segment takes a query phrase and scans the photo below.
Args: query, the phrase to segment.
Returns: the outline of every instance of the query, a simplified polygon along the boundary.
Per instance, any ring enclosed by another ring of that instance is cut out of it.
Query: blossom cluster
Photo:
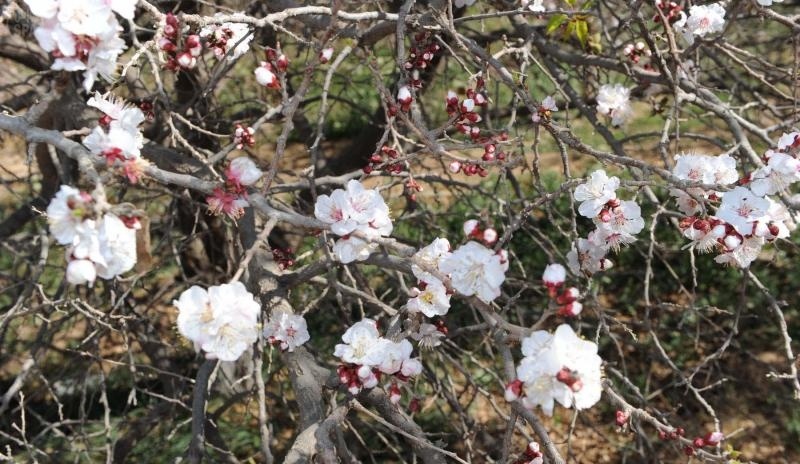
[[[62,185],[46,210],[47,218],[51,233],[59,244],[67,246],[67,260],[66,279],[70,284],[78,285],[87,283],[91,286],[98,276],[104,279],[111,279],[132,269],[137,260],[136,230],[141,228],[138,218],[131,216],[118,216],[109,211],[109,207],[104,198],[96,198],[71,186]]]
[[[197,58],[202,54],[202,47],[200,36],[191,33],[184,38],[182,36],[183,31],[176,16],[171,13],[167,13],[164,17],[161,27],[161,34],[157,42],[159,47],[167,56],[165,66],[166,70],[177,71],[181,69],[191,69],[196,66]]]
[[[474,141],[479,141],[481,137],[481,130],[476,124],[483,120],[477,111],[488,104],[488,100],[483,92],[484,84],[483,78],[479,77],[476,82],[475,88],[470,88],[466,90],[465,98],[460,101],[457,94],[452,91],[448,91],[446,98],[446,111],[451,118],[456,117],[455,126],[458,131],[468,136]]]
[[[92,154],[105,157],[109,167],[119,160],[126,178],[132,183],[137,183],[147,162],[140,157],[140,150],[143,145],[143,136],[139,126],[145,119],[144,113],[138,108],[127,103],[123,100],[115,97],[109,93],[102,95],[97,92],[87,101],[87,105],[99,109],[104,115],[100,118],[99,123],[83,141],[84,145]]]
[[[307,323],[303,316],[286,311],[277,310],[273,313],[265,324],[263,333],[267,341],[272,344],[280,346],[281,350],[292,352],[297,347],[310,340],[310,335],[307,328]]]
[[[204,289],[199,286],[193,286],[183,292],[173,303],[178,309],[177,327],[180,334],[192,341],[196,350],[205,352],[206,358],[224,361],[236,361],[258,338],[258,317],[262,307],[240,281]]]
[[[254,136],[255,132],[254,128],[248,126],[246,127],[241,124],[236,124],[235,127],[233,137],[233,142],[236,148],[241,150],[245,147],[253,147],[255,144],[255,138]]]
[[[580,296],[580,291],[575,287],[563,287],[566,279],[566,270],[563,265],[555,263],[547,265],[544,271],[542,279],[544,284],[548,291],[548,296],[553,299],[557,306],[557,314],[566,317],[574,317],[581,313],[583,308],[582,303],[577,301]]]
[[[266,61],[260,62],[260,66],[255,69],[254,72],[257,82],[264,87],[272,89],[279,89],[281,86],[279,78],[279,73],[285,73],[288,68],[289,62],[287,57],[273,48],[269,48],[265,51]]]
[[[800,181],[800,161],[797,157],[800,146],[800,131],[782,135],[776,148],[767,151],[764,157],[765,164],[742,179],[738,179],[735,160],[729,156],[684,155],[678,157],[672,173],[680,179],[722,186],[728,186],[738,182],[740,184],[727,191],[706,190],[702,187],[690,187],[684,190],[672,189],[671,193],[676,199],[678,207],[687,216],[679,223],[684,237],[692,241],[688,246],[702,252],[719,251],[715,262],[746,268],[756,259],[765,244],[781,238],[787,238],[796,226],[796,222],[783,204],[768,195],[784,192],[791,184]],[[717,206],[714,214],[709,214],[705,207],[706,203]]]
[[[206,41],[207,47],[211,49],[218,60],[225,58],[231,63],[249,51],[251,41],[253,37],[247,24],[241,23],[236,23],[226,22],[219,24],[211,24],[201,29],[199,36]],[[216,13],[213,18],[219,18],[222,14]]]
[[[378,191],[373,189],[366,189],[358,180],[350,180],[347,184],[345,189],[336,189],[329,195],[320,195],[317,199],[314,212],[317,219],[329,225],[332,232],[340,237],[334,245],[333,252],[339,261],[346,264],[355,261],[365,260],[378,245],[370,241],[376,238],[389,236],[393,229],[388,207]]]
[[[635,201],[618,199],[616,191],[620,183],[617,177],[608,177],[604,170],[595,170],[587,181],[577,187],[574,193],[574,200],[581,202],[578,211],[582,216],[592,219],[597,228],[585,239],[579,238],[567,256],[570,269],[577,274],[582,271],[589,274],[610,268],[613,264],[605,257],[608,251],[619,251],[620,247],[635,242],[635,236],[644,228],[644,221],[641,216],[641,209]]]
[[[211,196],[206,198],[210,214],[224,214],[233,219],[239,219],[244,213],[244,208],[248,206],[247,195],[247,187],[254,185],[262,176],[262,172],[250,158],[243,157],[233,159],[225,171],[226,181],[224,186],[215,188]]]
[[[567,408],[586,409],[598,402],[601,396],[601,369],[602,359],[597,355],[597,344],[580,338],[568,324],[561,324],[552,335],[546,331],[536,331],[522,341],[522,350],[523,358],[517,368],[517,378],[506,386],[505,395],[506,401],[514,401],[521,398],[523,405],[531,409],[539,405],[547,416],[552,416],[555,401]]]
[[[44,21],[33,32],[40,46],[55,59],[50,69],[69,71],[84,71],[83,85],[86,91],[90,91],[99,75],[110,82],[116,70],[118,57],[126,49],[125,42],[118,36],[122,30],[114,13],[132,21],[137,0],[118,0],[114,1],[96,0],[25,0],[32,13]]]
[[[398,380],[404,381],[421,373],[422,365],[418,359],[410,357],[414,348],[405,338],[397,342],[381,336],[377,327],[377,322],[372,319],[366,318],[350,326],[342,336],[343,344],[336,344],[334,355],[342,360],[344,364],[340,365],[337,370],[341,383],[347,386],[350,393],[355,395],[363,388],[374,388],[380,380],[382,375],[394,376]]]
[[[397,150],[387,145],[383,145],[378,152],[372,154],[368,161],[368,164],[362,168],[363,172],[366,174],[371,174],[375,169],[380,169],[380,165],[385,163],[384,168],[387,173],[394,174],[402,173],[405,164],[401,161],[396,161],[399,156]],[[388,161],[385,161],[383,155],[387,155]]]

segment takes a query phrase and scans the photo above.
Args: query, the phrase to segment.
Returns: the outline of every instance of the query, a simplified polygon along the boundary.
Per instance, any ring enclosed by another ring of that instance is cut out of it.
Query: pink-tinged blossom
[[[704,219],[693,217],[688,217],[681,221],[680,225],[683,236],[691,241],[691,242],[683,248],[693,248],[702,253],[709,252],[718,247],[720,238],[721,240],[726,234],[726,230],[724,226],[720,227],[715,227],[721,225],[721,221],[713,217]]]
[[[505,273],[508,267],[507,259],[475,241],[471,241],[456,250],[440,262],[440,271],[450,275],[452,287],[461,294],[467,296],[477,295],[484,302],[491,302],[501,294],[500,288],[505,279]]]
[[[334,234],[342,236],[334,246],[334,252],[339,260],[344,263],[366,259],[373,249],[378,246],[368,241],[376,238],[389,236],[393,229],[388,207],[383,199],[375,189],[365,189],[361,183],[356,180],[350,180],[345,189],[336,189],[330,195],[320,195],[315,204],[315,217],[321,221],[330,224],[331,230]],[[362,236],[351,235],[356,233]]]
[[[723,30],[725,23],[724,17],[726,12],[721,2],[717,2],[709,5],[695,5],[690,7],[688,17],[684,16],[674,25],[676,30],[681,33],[686,41],[689,45],[693,44],[696,37],[703,37]]]
[[[751,236],[739,239],[740,243],[736,247],[719,255],[715,258],[715,262],[735,267],[746,268],[757,258],[764,244],[764,239],[760,237]]]
[[[635,235],[642,231],[645,222],[641,216],[641,210],[638,204],[634,201],[618,201],[618,206],[603,209],[600,214],[593,219],[597,227],[595,234],[595,242],[600,244],[607,249],[618,251],[620,247],[631,243],[636,240]]]
[[[321,221],[331,225],[331,231],[338,235],[347,235],[354,231],[358,226],[358,221],[351,219],[352,213],[352,208],[349,199],[345,190],[341,189],[336,189],[329,195],[319,195],[315,204],[315,217]]]
[[[724,193],[721,203],[717,211],[716,217],[732,225],[740,234],[745,235],[752,234],[754,222],[763,218],[766,214],[769,207],[769,202],[763,198],[753,193],[750,189],[743,187],[737,187],[732,190]]]
[[[678,208],[684,215],[693,215],[701,211],[702,211],[702,206],[697,198],[703,199],[705,196],[704,190],[700,188],[690,188],[685,190],[677,189],[670,189],[669,194],[674,197]]]
[[[132,134],[139,134],[139,127],[145,120],[145,116],[141,109],[110,93],[102,94],[95,92],[94,96],[87,101],[87,105],[96,108],[105,114],[109,120],[109,124],[116,121],[119,127]]]
[[[230,63],[234,61],[249,51],[250,47],[250,43],[253,38],[248,25],[243,23],[233,23],[228,22],[220,24],[213,24],[206,26],[200,31],[199,36],[205,39],[210,47],[213,51],[217,59],[223,59],[225,56]],[[218,17],[222,15],[218,13],[213,17]]]
[[[225,172],[227,182],[237,188],[241,188],[244,186],[251,186],[257,182],[262,177],[263,173],[250,158],[244,157],[240,157],[232,160]]]
[[[114,161],[124,161],[132,159],[139,158],[140,154],[139,141],[137,140],[136,133],[132,133],[120,126],[112,124],[108,132],[104,131],[100,126],[95,127],[93,130],[83,141],[84,146],[93,154],[105,157],[108,163],[112,165]]]
[[[404,339],[396,341],[381,337],[377,329],[376,321],[369,319],[364,319],[347,329],[341,338],[344,343],[335,345],[334,355],[342,360],[345,364],[340,365],[337,369],[340,382],[348,387],[348,391],[352,394],[356,394],[363,388],[372,388],[378,385],[379,375],[393,375],[397,379],[404,381],[421,373],[422,365],[419,360],[411,357],[413,349],[411,343]]]
[[[542,101],[538,108],[537,112],[532,115],[532,120],[534,123],[538,123],[543,120],[549,120],[553,112],[557,112],[558,110],[555,100],[552,96],[546,96]]]
[[[779,138],[777,146],[778,150],[786,152],[798,147],[800,144],[800,132],[792,132],[790,133],[785,133]]]
[[[248,201],[236,193],[228,192],[217,186],[211,195],[206,198],[209,209],[209,214],[217,215],[224,214],[233,219],[237,219],[244,215],[244,208],[249,206]]]
[[[423,289],[413,288],[414,296],[408,300],[407,307],[408,311],[414,313],[421,313],[430,318],[446,315],[450,307],[450,295],[447,294],[447,290],[440,281],[435,280],[426,284]]]
[[[796,229],[796,224],[791,214],[785,207],[782,202],[776,201],[769,197],[765,197],[769,204],[766,215],[755,223],[753,235],[764,238],[768,241],[772,241],[778,239],[788,238],[792,230]]]
[[[236,124],[234,133],[233,142],[237,149],[241,149],[245,146],[252,147],[255,145],[255,141],[254,137],[255,131],[252,127],[245,127],[240,124]]]
[[[473,219],[469,219],[463,223],[463,227],[462,227],[465,237],[469,238],[478,236],[480,232],[480,224],[478,220]]]
[[[713,182],[713,169],[711,163],[711,157],[704,155],[675,155],[676,162],[672,172],[677,178],[694,182],[709,184]]]
[[[597,170],[592,173],[587,181],[576,188],[574,194],[575,200],[581,202],[579,208],[579,212],[583,217],[593,218],[598,215],[606,204],[610,201],[616,199],[616,190],[619,186],[619,179],[616,177],[608,177],[604,170]]]
[[[103,0],[69,1],[58,2],[34,0],[25,0],[34,14],[44,19],[34,31],[34,35],[42,48],[53,56],[54,61],[50,69],[69,71],[84,71],[84,90],[90,91],[98,76],[102,76],[105,80],[112,81],[116,71],[117,59],[126,47],[125,42],[118,36],[122,29],[114,15],[114,11],[129,19],[132,18],[135,0],[119,0],[108,2]]]
[[[264,335],[269,343],[278,344],[282,350],[292,352],[297,347],[302,345],[311,339],[308,331],[306,321],[302,315],[294,314],[287,311],[276,310],[265,324],[264,329]]]
[[[610,269],[614,264],[605,257],[607,252],[604,247],[591,240],[590,239],[594,237],[590,234],[588,239],[578,238],[577,243],[567,255],[567,262],[570,269],[573,274],[579,275],[583,273],[590,275],[600,271]]]
[[[630,89],[620,84],[607,84],[602,86],[599,90],[597,98],[597,110],[599,114],[610,116],[611,120],[613,126],[620,126],[633,116],[633,111],[630,105]]]

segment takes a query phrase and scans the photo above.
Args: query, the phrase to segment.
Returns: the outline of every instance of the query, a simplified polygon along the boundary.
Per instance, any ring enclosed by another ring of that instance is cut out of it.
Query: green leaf
[[[546,30],[546,34],[551,35],[568,19],[567,15],[563,14],[556,14],[551,17],[547,25]]]
[[[569,21],[566,26],[563,35],[563,39],[565,40],[567,39],[575,33],[575,30],[576,26],[574,21]]]
[[[582,48],[586,48],[589,36],[588,23],[586,20],[575,20],[575,35],[581,44]]]

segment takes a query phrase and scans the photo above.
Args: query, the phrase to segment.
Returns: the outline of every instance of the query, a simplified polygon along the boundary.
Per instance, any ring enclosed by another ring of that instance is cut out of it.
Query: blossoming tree
[[[20,0],[3,5],[0,56],[9,71],[2,73],[3,184],[11,194],[2,198],[0,459],[29,462],[203,462],[548,462],[672,462],[685,455],[713,463],[797,458],[798,346],[797,224],[800,139],[797,91],[800,19],[792,0],[690,1],[467,0],[210,2],[133,0]]]

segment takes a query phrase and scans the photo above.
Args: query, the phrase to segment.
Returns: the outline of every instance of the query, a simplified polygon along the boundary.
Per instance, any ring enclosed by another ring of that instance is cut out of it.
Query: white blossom
[[[112,214],[105,214],[98,227],[98,234],[101,254],[103,255],[104,263],[98,264],[97,275],[105,279],[111,279],[132,269],[137,262],[136,233],[135,229],[129,228],[116,216]]]
[[[488,303],[501,295],[500,287],[505,279],[505,272],[508,267],[507,259],[478,243],[474,241],[470,241],[445,258],[440,263],[441,271],[450,275],[453,288],[460,293],[466,296],[476,295],[483,301]]]
[[[428,317],[443,316],[449,311],[450,305],[450,296],[442,283],[438,279],[428,283],[423,290],[414,289],[416,295],[408,300],[407,307],[410,312],[419,312]]]
[[[262,177],[263,173],[249,157],[240,157],[232,160],[226,172],[226,176],[228,180],[244,186],[250,186],[254,184]]]
[[[66,278],[69,284],[75,285],[92,284],[96,279],[97,274],[95,264],[91,261],[87,259],[73,259],[68,264],[66,270]]]
[[[530,11],[535,12],[545,12],[546,10],[543,4],[544,0],[521,0],[522,7],[527,7]]]
[[[92,197],[84,193],[73,187],[66,185],[62,185],[59,190],[51,201],[46,211],[47,218],[51,233],[59,244],[66,245],[72,245],[77,233],[77,228],[82,222],[84,217],[92,213],[91,208]]]
[[[546,266],[546,267],[543,273],[542,279],[546,286],[551,287],[555,287],[559,286],[563,284],[566,278],[566,270],[563,265],[557,263],[553,263]]]
[[[343,264],[347,264],[356,261],[362,261],[368,258],[370,254],[378,248],[378,245],[367,241],[358,237],[351,236],[346,238],[341,238],[335,242],[332,250],[337,259]]]
[[[412,261],[411,270],[415,277],[420,281],[428,283],[442,282],[427,270],[439,270],[439,266],[441,261],[451,254],[449,241],[445,238],[436,238],[432,243],[421,249],[412,257]]]
[[[236,361],[258,338],[258,316],[260,312],[260,306],[241,282],[235,282],[211,287],[207,290],[194,286],[183,292],[178,300],[172,303],[178,308],[178,329],[182,335],[194,342],[196,348],[203,349],[208,359],[218,359],[222,361]]]
[[[599,90],[597,98],[597,111],[601,114],[610,116],[612,120],[612,125],[617,126],[624,124],[633,114],[630,104],[630,89],[620,84],[607,84],[602,86]]]
[[[598,215],[605,205],[610,201],[616,199],[616,190],[619,186],[619,179],[616,177],[609,178],[604,170],[597,170],[592,173],[587,181],[576,188],[574,194],[575,200],[581,202],[579,208],[579,212],[583,217],[593,218]]]
[[[523,382],[523,405],[529,408],[540,406],[545,414],[552,415],[555,401],[568,408],[585,409],[591,407],[601,398],[601,359],[597,354],[597,344],[579,338],[568,324],[561,324],[552,335],[545,331],[535,331],[521,343],[524,357],[517,368],[518,379]]]
[[[335,347],[334,355],[339,358],[348,363],[372,367],[377,367],[383,360],[383,354],[380,349],[381,339],[375,320],[366,318],[350,326],[341,337],[344,344],[337,344]]]
[[[766,165],[759,168],[752,174],[752,178],[749,188],[757,195],[762,196],[770,194],[775,194],[786,189],[793,183],[800,181],[800,160],[781,152],[773,152],[769,157]]]
[[[381,355],[380,363],[376,366],[383,374],[391,375],[400,371],[403,365],[410,359],[413,348],[410,342],[405,339],[396,342],[383,338],[379,344],[378,350]]]

